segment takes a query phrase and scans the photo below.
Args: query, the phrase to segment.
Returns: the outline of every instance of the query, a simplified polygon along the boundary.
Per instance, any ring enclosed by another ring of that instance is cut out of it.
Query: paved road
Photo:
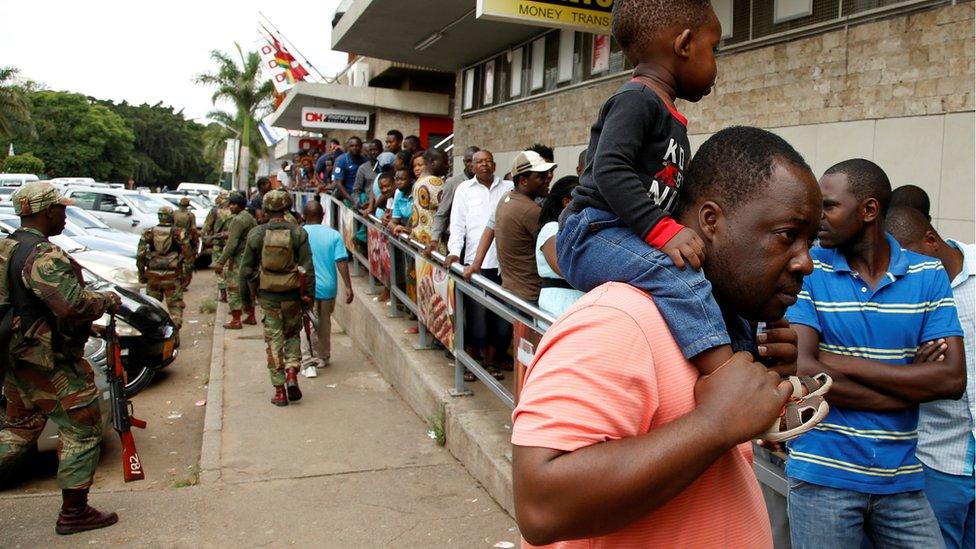
[[[20,492],[0,494],[0,547],[11,547],[149,544],[180,547],[245,547],[295,545],[305,547],[490,547],[504,541],[518,544],[516,524],[446,450],[429,439],[427,422],[416,416],[338,326],[334,326],[332,366],[320,370],[317,379],[301,379],[305,399],[287,408],[274,408],[268,401],[272,393],[264,359],[264,347],[260,326],[224,334],[223,428],[220,432],[220,479],[200,485],[176,488],[171,480],[132,490],[128,485],[118,491],[103,486],[91,497],[95,505],[120,511],[121,523],[109,529],[59,539],[52,531],[58,496]],[[201,399],[199,389],[185,385],[184,403]],[[150,479],[160,474],[146,459]],[[198,375],[207,370],[203,362],[194,365]],[[198,416],[193,414],[191,422],[197,430]]]

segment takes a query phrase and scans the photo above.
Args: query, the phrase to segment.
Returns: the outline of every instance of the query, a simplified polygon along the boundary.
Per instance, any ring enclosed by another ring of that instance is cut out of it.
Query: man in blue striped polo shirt
[[[933,512],[924,494],[923,467],[916,457],[918,403],[961,396],[966,386],[962,332],[946,273],[940,261],[902,249],[882,227],[892,188],[882,169],[868,160],[854,159],[833,166],[822,176],[823,210],[819,247],[812,250],[815,271],[805,278],[798,302],[786,313],[799,337],[798,372],[808,375],[826,371],[834,380],[827,397],[832,411],[816,429],[790,443],[790,456],[786,471],[790,482],[789,513],[794,548],[858,548],[865,536],[877,547],[943,547],[943,541]]]

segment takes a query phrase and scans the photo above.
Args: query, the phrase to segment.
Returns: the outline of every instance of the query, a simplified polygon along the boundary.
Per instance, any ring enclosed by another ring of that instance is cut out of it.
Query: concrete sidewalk
[[[451,454],[428,437],[426,422],[417,417],[334,322],[332,365],[320,370],[317,379],[300,378],[304,399],[283,409],[272,406],[261,325],[236,331],[222,331],[224,304],[216,317],[215,348],[201,465],[201,484],[185,488],[138,492],[95,492],[91,502],[100,508],[120,510],[120,524],[107,529],[59,539],[52,530],[59,497],[48,495],[7,500],[0,523],[0,547],[123,545],[242,547],[292,545],[322,547],[491,547],[502,540],[518,544],[516,524]]]

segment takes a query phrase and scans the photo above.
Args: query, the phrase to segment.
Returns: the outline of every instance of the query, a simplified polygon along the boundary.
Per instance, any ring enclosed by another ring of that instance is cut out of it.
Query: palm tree
[[[36,137],[35,131],[31,120],[30,103],[23,87],[14,82],[19,69],[11,67],[0,67],[0,138],[9,139],[19,136]]]
[[[269,109],[274,88],[270,80],[262,78],[260,58],[256,52],[244,53],[239,44],[234,42],[240,57],[240,65],[228,55],[218,50],[211,51],[211,58],[217,66],[217,71],[210,73],[202,73],[195,78],[196,83],[217,87],[211,99],[215,105],[218,100],[225,99],[231,101],[237,109],[236,117],[225,116],[225,122],[233,121],[234,125],[227,125],[238,133],[241,141],[240,176],[239,185],[245,190],[249,182],[250,160],[250,148],[252,144],[251,130],[261,116]]]
[[[226,141],[231,138],[240,139],[240,133],[236,128],[243,128],[243,121],[240,117],[221,110],[215,110],[208,113],[207,118],[214,121],[206,127],[203,134],[205,158],[210,162],[218,165],[222,163]],[[257,159],[263,157],[267,151],[267,146],[259,132],[251,132],[249,142],[246,143],[248,149],[253,155],[249,164],[248,168],[254,171],[257,167]],[[258,120],[251,120],[251,125],[256,125]]]

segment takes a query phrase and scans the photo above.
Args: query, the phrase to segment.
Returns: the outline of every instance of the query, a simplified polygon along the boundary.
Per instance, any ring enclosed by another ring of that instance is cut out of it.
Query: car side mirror
[[[132,214],[130,206],[124,205],[118,205],[114,207],[113,212],[121,214],[128,216]]]

